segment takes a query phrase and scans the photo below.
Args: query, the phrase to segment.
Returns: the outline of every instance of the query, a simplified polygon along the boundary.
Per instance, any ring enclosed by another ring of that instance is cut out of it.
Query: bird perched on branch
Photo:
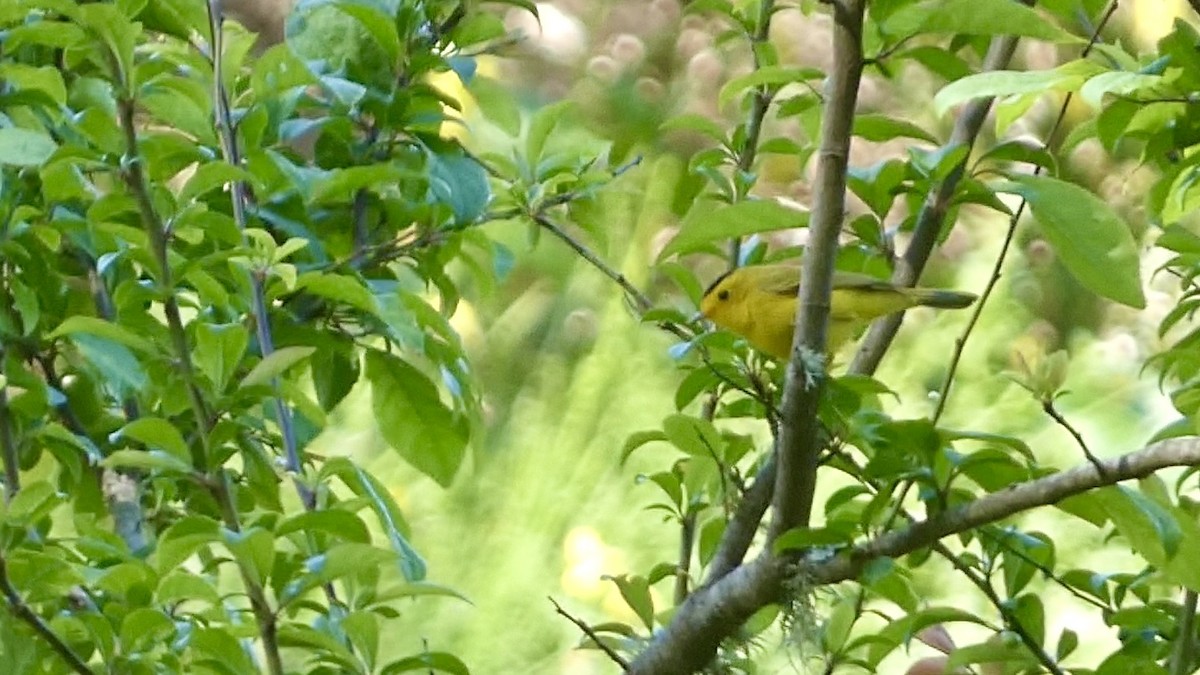
[[[745,337],[752,346],[765,353],[781,359],[789,359],[793,339],[801,268],[796,264],[779,263],[747,266],[735,269],[717,278],[704,293],[700,306],[702,314],[718,326]],[[839,271],[834,273],[826,351],[832,353],[853,338],[860,329],[876,318],[918,306],[952,309],[968,307],[977,299],[974,294],[948,290],[900,287],[870,276]]]

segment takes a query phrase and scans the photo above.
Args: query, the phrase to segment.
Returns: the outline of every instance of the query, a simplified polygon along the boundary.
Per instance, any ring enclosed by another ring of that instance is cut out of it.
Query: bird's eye
[[[730,293],[728,289],[725,289],[718,291],[717,296],[719,300],[724,301],[728,300],[730,296]]]

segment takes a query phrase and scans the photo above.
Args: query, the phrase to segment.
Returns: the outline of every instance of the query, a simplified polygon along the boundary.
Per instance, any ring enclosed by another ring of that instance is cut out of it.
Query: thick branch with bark
[[[841,0],[831,3],[834,18],[833,35],[834,64],[829,74],[828,91],[823,112],[813,206],[809,227],[809,241],[804,255],[798,299],[799,308],[781,408],[781,428],[776,450],[778,469],[773,503],[775,511],[768,538],[772,540],[786,530],[807,525],[812,505],[821,436],[817,413],[824,375],[824,366],[815,364],[816,356],[824,355],[837,244],[844,215],[849,146],[863,64],[862,39],[865,0]]]
[[[736,569],[717,582],[694,592],[678,610],[669,626],[656,636],[656,640],[631,663],[629,673],[668,675],[692,673],[710,663],[720,644],[756,611],[769,603],[784,600],[787,580],[799,580],[809,587],[856,579],[867,564],[881,558],[895,558],[924,548],[942,539],[1095,489],[1128,480],[1141,478],[1171,466],[1200,466],[1200,436],[1164,440],[1132,453],[1100,462],[1098,467],[1088,463],[1035,480],[1024,482],[863,543],[822,558],[791,561],[767,551],[750,563]]]

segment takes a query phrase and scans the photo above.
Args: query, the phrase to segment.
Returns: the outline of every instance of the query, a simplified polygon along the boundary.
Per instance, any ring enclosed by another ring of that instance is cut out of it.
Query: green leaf
[[[690,455],[720,461],[723,457],[724,443],[714,425],[707,420],[683,414],[673,414],[664,419],[663,428],[668,440],[682,451]]]
[[[64,495],[59,494],[49,482],[43,481],[37,481],[23,485],[12,498],[5,510],[5,519],[16,524],[30,524],[35,523],[49,513],[54,507],[63,502]]]
[[[661,262],[672,255],[689,253],[700,250],[716,242],[756,233],[806,227],[809,216],[808,212],[794,209],[773,200],[750,200],[731,205],[711,202],[697,202],[682,223],[680,231],[660,252],[657,261]]]
[[[131,422],[112,434],[110,440],[115,443],[122,438],[129,438],[142,444],[151,449],[159,449],[165,451],[186,464],[190,464],[191,456],[188,446],[179,431],[171,423],[164,419],[155,417],[142,417]]]
[[[372,408],[381,433],[390,446],[413,467],[432,478],[445,488],[450,485],[464,458],[469,435],[466,420],[456,415],[442,403],[437,388],[423,373],[404,361],[388,353],[372,349],[366,352],[366,375],[372,386]]]
[[[146,376],[141,364],[133,354],[124,345],[98,336],[80,333],[74,335],[70,338],[93,369],[121,396],[144,389],[146,382]]]
[[[1134,72],[1118,71],[1112,71],[1097,75],[1089,79],[1080,89],[1080,96],[1084,101],[1097,108],[1102,107],[1105,94],[1128,95],[1143,89],[1153,87],[1163,82],[1164,78],[1160,75],[1152,75]]]
[[[160,536],[154,553],[156,568],[161,574],[178,568],[200,548],[220,540],[220,524],[215,520],[206,516],[188,515],[174,522]]]
[[[101,466],[112,468],[123,468],[183,473],[189,473],[192,469],[190,462],[184,462],[173,455],[160,451],[147,451],[131,449],[121,449],[111,453],[101,462]]]
[[[934,98],[935,113],[940,117],[951,107],[978,97],[1010,96],[1021,94],[1040,94],[1052,91],[1067,91],[1077,89],[1089,78],[1104,70],[1101,66],[1091,61],[1076,60],[1049,70],[1037,71],[990,71],[969,76],[952,82],[938,92]],[[1013,5],[1017,3],[997,3]]]
[[[1128,226],[1107,203],[1081,187],[1060,180],[1042,176],[1013,176],[1013,181],[996,187],[996,191],[1017,194],[1026,200],[1043,233],[1069,271],[1088,289],[1102,296],[1135,308],[1145,308],[1145,302],[1140,275],[1140,263],[1137,246]]]
[[[939,624],[957,622],[975,623],[987,627],[987,622],[967,611],[951,607],[933,607],[911,613],[890,623],[881,630],[876,631],[876,638],[869,647],[867,661],[873,669],[877,667],[881,660],[897,648],[906,643],[927,627]]]
[[[369,543],[371,538],[366,525],[357,515],[341,509],[323,509],[299,514],[285,520],[276,527],[275,533],[279,538],[295,532],[321,532],[356,543]]]
[[[219,324],[198,323],[196,327],[196,345],[193,353],[193,357],[198,368],[213,384],[218,393],[223,392],[234,374],[247,348],[249,337],[245,327],[241,323]]]
[[[839,528],[825,527],[823,528],[796,528],[788,531],[779,536],[774,543],[774,552],[779,553],[790,550],[800,550],[814,547],[843,546],[852,543],[853,537],[847,532]]]
[[[650,631],[654,631],[654,605],[650,590],[648,581],[645,577],[624,575],[604,575],[604,579],[613,581],[628,605]]]
[[[441,155],[431,154],[429,165],[429,185],[434,199],[441,203],[449,205],[455,217],[455,224],[462,225],[472,223],[479,219],[491,198],[491,194],[486,173],[481,165],[473,159],[462,155]]]
[[[0,164],[16,166],[41,166],[57,149],[57,144],[50,136],[28,129],[16,127],[5,127],[0,129]]]
[[[264,584],[271,569],[274,556],[274,538],[271,532],[261,527],[250,527],[236,532],[222,526],[220,533],[225,545],[239,565],[240,569],[256,583],[260,585]]]
[[[338,457],[327,461],[319,473],[319,479],[324,480],[333,475],[338,476],[353,493],[366,499],[376,514],[384,531],[388,537],[393,550],[397,555],[400,568],[406,579],[414,582],[423,579],[426,573],[426,563],[407,540],[408,527],[401,510],[385,486],[372,475],[346,458]]]
[[[822,70],[815,68],[797,68],[781,66],[766,66],[761,68],[753,69],[750,73],[731,79],[722,86],[718,94],[718,108],[724,108],[732,99],[748,89],[763,86],[776,90],[784,85],[799,82],[823,78],[826,74]]]
[[[155,592],[155,601],[162,605],[173,605],[184,601],[205,602],[211,607],[219,607],[221,603],[221,596],[211,581],[199,575],[184,570],[176,569],[163,576]]]
[[[289,368],[309,357],[317,349],[307,346],[291,346],[281,348],[261,360],[242,380],[240,386],[247,387],[267,384]]]
[[[368,544],[352,543],[339,543],[326,551],[312,556],[304,561],[304,574],[286,585],[281,593],[281,602],[286,604],[298,598],[308,591],[329,582],[393,563],[395,559],[395,553]]]
[[[873,142],[880,142],[898,138],[909,138],[926,141],[937,146],[938,141],[933,135],[909,121],[880,114],[865,114],[854,117],[853,134]]]
[[[380,671],[380,675],[395,675],[399,673],[414,671],[429,671],[434,670],[449,673],[453,675],[471,675],[467,665],[453,654],[444,652],[425,652],[418,655],[404,658],[388,664]]]
[[[95,317],[80,315],[74,315],[69,317],[50,333],[48,337],[52,339],[60,336],[78,333],[85,333],[107,339],[147,354],[155,354],[155,349],[153,343],[139,336],[124,326]]]
[[[1027,37],[1061,43],[1082,43],[1083,40],[1063,30],[1029,7],[1015,2],[989,2],[981,3],[974,0],[931,0],[924,2],[910,4],[899,9],[885,20],[880,28],[887,34],[898,36],[908,36],[924,33],[941,33],[996,36],[1005,35]]]
[[[220,189],[230,183],[241,181],[249,184],[254,182],[254,176],[241,167],[236,167],[222,161],[214,161],[210,160],[201,164],[180,191],[177,199],[179,204],[186,204],[197,198],[202,196],[213,190]]]
[[[373,293],[358,279],[352,276],[320,271],[304,273],[297,279],[295,287],[297,291],[303,291],[326,299],[345,304],[372,315],[379,316],[380,308]]]
[[[634,451],[642,446],[655,441],[669,441],[668,437],[664,432],[657,430],[647,430],[633,433],[627,439],[622,449],[621,456],[622,463],[627,460],[629,456]]]
[[[1105,497],[1103,503],[1116,528],[1130,543],[1135,550],[1153,564],[1161,566],[1177,553],[1184,534],[1172,514],[1156,502],[1138,491],[1121,485],[1104,488]]]
[[[525,144],[525,159],[531,166],[536,167],[541,164],[547,139],[564,115],[573,108],[573,103],[569,101],[563,101],[542,107],[531,119],[526,135]],[[535,179],[540,177],[534,175]]]

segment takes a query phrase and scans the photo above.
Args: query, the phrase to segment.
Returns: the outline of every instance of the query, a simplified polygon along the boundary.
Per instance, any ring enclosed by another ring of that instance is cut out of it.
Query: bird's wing
[[[871,291],[895,292],[896,288],[888,282],[875,277],[864,274],[839,271],[835,271],[833,278],[833,289],[853,289]]]
[[[798,293],[800,281],[800,267],[791,265],[776,265],[762,271],[761,288],[765,291],[782,296],[795,297]],[[835,290],[853,289],[867,291],[892,292],[896,290],[891,284],[876,277],[858,273],[839,271],[835,271],[833,278],[833,286]]]
[[[776,295],[796,298],[799,289],[800,277],[800,266],[785,264],[777,264],[775,265],[765,265],[761,267],[760,288],[764,291]]]

